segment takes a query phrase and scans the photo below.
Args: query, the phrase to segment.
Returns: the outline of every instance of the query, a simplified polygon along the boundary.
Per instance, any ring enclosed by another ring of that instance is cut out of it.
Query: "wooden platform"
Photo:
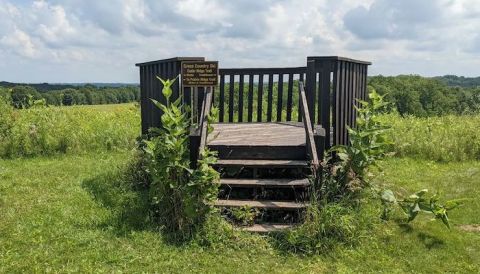
[[[278,147],[293,146],[305,146],[305,130],[302,122],[287,122],[277,123],[271,122],[273,123],[218,123],[212,125],[214,129],[212,133],[209,134],[207,143],[209,146],[228,145],[234,144],[237,146],[274,146]]]

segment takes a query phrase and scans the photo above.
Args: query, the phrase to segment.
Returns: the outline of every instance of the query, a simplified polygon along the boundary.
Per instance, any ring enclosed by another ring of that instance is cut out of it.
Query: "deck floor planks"
[[[288,123],[217,123],[212,125],[214,129],[212,133],[209,134],[208,145],[227,145],[260,146],[300,146],[305,145],[305,131],[302,123],[290,122]]]

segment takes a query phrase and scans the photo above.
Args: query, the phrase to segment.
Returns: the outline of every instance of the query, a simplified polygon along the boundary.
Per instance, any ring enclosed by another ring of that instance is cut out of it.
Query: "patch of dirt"
[[[480,224],[469,224],[465,225],[460,225],[459,228],[464,231],[471,232],[475,232],[480,233]]]

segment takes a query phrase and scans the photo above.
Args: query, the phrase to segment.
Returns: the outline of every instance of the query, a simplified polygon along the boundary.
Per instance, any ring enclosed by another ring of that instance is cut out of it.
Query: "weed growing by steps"
[[[383,101],[383,97],[374,92],[369,94],[370,102],[359,101],[362,107],[358,109],[357,128],[349,128],[350,144],[346,146],[336,146],[329,151],[326,158],[322,164],[322,176],[313,182],[310,205],[307,210],[303,224],[282,236],[279,244],[289,251],[306,253],[311,254],[322,253],[336,246],[350,246],[355,244],[371,230],[375,223],[379,222],[379,208],[372,205],[379,204],[374,192],[369,188],[368,169],[385,156],[391,143],[388,138],[389,127],[380,122],[378,117],[387,104]]]
[[[154,100],[154,104],[163,111],[161,128],[154,128],[149,131],[153,137],[144,141],[144,149],[146,160],[146,170],[150,178],[149,191],[153,215],[164,232],[168,233],[176,240],[183,240],[192,238],[196,231],[214,210],[213,203],[217,197],[219,182],[219,175],[211,166],[216,160],[216,155],[205,148],[202,153],[196,170],[190,169],[190,164],[188,144],[190,121],[188,117],[188,112],[181,103],[181,97],[174,102],[170,102],[172,91],[170,86],[176,81],[159,79],[164,85],[162,92],[166,99],[166,105]]]

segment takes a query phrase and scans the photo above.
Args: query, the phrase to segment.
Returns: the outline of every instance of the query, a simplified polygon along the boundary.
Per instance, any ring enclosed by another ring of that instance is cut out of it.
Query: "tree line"
[[[135,101],[139,101],[140,97],[139,87],[130,86],[113,88],[107,87],[98,87],[91,85],[86,85],[75,88],[68,88],[57,90],[52,90],[40,92],[34,87],[27,85],[18,85],[10,88],[0,87],[0,95],[10,101],[15,108],[27,108],[36,103],[41,103],[47,105],[63,106],[78,105],[116,104],[121,103],[126,103]]]
[[[457,115],[476,113],[480,113],[480,86],[471,87],[449,86],[446,81],[439,78],[428,78],[415,75],[386,76],[377,76],[369,77],[368,85],[370,89],[374,89],[380,94],[386,94],[386,100],[392,103],[392,108],[394,108],[402,115],[411,115],[423,117],[428,116],[436,116],[450,114],[459,114]]]

